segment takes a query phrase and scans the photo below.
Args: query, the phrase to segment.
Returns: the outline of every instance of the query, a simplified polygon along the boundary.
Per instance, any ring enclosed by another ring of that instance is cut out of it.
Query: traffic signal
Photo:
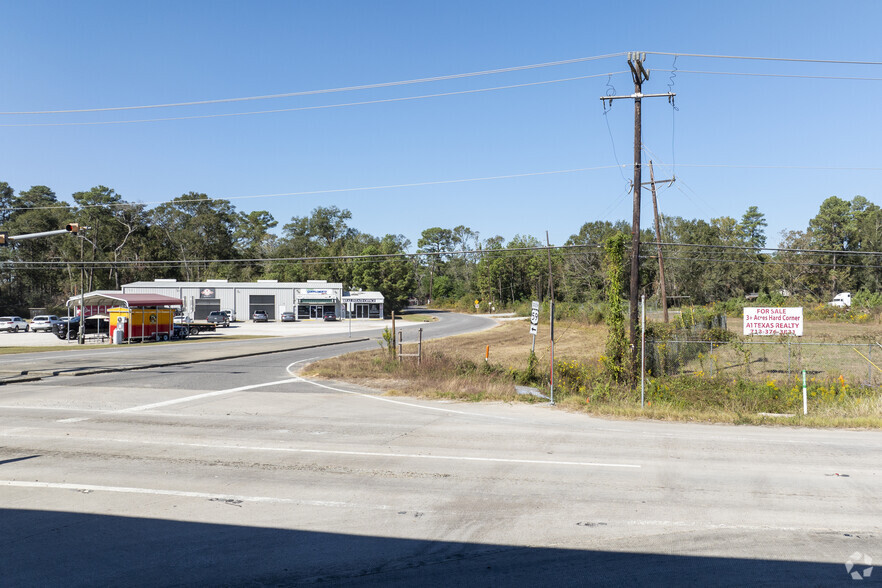
[[[77,234],[79,230],[79,224],[77,223],[71,223],[66,225],[66,229],[67,231],[72,233]]]
[[[0,246],[7,246],[9,241],[8,238],[8,232],[3,231],[5,232],[0,232]]]

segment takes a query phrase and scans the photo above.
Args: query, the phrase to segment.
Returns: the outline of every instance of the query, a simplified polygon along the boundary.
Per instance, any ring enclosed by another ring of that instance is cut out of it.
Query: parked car
[[[57,315],[40,315],[33,318],[30,325],[30,329],[34,332],[42,331],[49,332],[53,330],[54,325],[61,323],[62,321]]]
[[[296,321],[296,317],[295,313],[290,311],[282,312],[280,318],[281,322],[294,322]]]
[[[0,331],[5,330],[8,332],[17,332],[20,330],[27,332],[29,329],[29,325],[23,318],[16,316],[5,316],[0,318]]]
[[[206,318],[206,322],[219,324],[225,327],[229,327],[230,321],[228,316],[223,312],[225,311],[211,311]]]
[[[337,319],[335,312],[331,311],[328,311],[324,313],[324,321],[336,321]]]
[[[223,310],[220,312],[222,312],[227,315],[229,322],[233,322],[237,321],[235,313],[231,310]]]
[[[260,310],[255,310],[252,315],[253,322],[268,322],[268,316],[266,311]]]
[[[192,323],[192,319],[184,314],[176,314],[173,319],[174,324],[179,325],[186,325]]]
[[[78,337],[80,325],[80,317],[76,316],[53,326],[53,331],[59,339],[67,339],[72,340]],[[109,336],[109,319],[105,316],[86,317],[84,328],[86,335],[93,335],[97,334]]]

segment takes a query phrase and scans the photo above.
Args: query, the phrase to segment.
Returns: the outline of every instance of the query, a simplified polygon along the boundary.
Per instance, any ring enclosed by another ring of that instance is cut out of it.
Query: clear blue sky
[[[0,112],[103,108],[197,101],[327,89],[480,71],[636,50],[663,52],[843,60],[882,61],[877,27],[882,17],[880,2],[655,2],[299,1],[89,2],[0,0],[4,45],[0,58]],[[372,234],[402,233],[415,244],[425,227],[467,225],[486,237],[528,234],[560,245],[586,221],[631,219],[627,179],[632,177],[633,105],[619,100],[605,119],[599,97],[607,93],[607,76],[572,81],[414,100],[242,116],[87,126],[0,126],[0,178],[19,190],[44,183],[69,203],[71,193],[99,185],[111,186],[127,200],[154,203],[193,191],[231,200],[239,211],[268,210],[282,224],[321,205],[351,209],[353,227]],[[678,112],[660,98],[644,100],[644,141],[658,163],[656,178],[679,177],[679,186],[660,193],[661,212],[693,218],[739,217],[754,204],[767,216],[769,245],[776,245],[783,229],[804,229],[825,197],[862,195],[880,205],[881,171],[818,168],[880,168],[877,105],[882,82],[695,74],[681,71],[673,82]],[[0,125],[113,121],[199,116],[380,100],[529,83],[628,70],[624,56],[574,64],[413,85],[266,100],[142,110],[36,115],[0,115]],[[882,67],[678,57],[679,70],[882,78]],[[243,196],[393,185],[536,173],[616,165],[617,161],[630,167],[416,187],[248,199]],[[652,73],[644,92],[667,92],[674,57],[649,54],[646,64]],[[619,74],[610,81],[619,95],[633,92],[630,75]],[[644,197],[643,227],[651,227],[651,199]]]

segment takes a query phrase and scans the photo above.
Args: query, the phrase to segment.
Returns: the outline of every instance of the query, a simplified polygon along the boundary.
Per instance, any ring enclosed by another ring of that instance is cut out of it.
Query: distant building
[[[276,320],[283,312],[290,311],[295,312],[298,320],[323,319],[325,312],[333,312],[340,318],[355,318],[383,318],[384,296],[378,292],[344,292],[342,283],[330,283],[323,280],[309,280],[305,282],[279,282],[275,280],[259,280],[255,282],[230,282],[226,280],[207,280],[203,282],[179,282],[173,279],[159,279],[152,281],[138,282],[122,285],[123,293],[139,293],[160,294],[180,298],[183,302],[182,312],[196,320],[205,319],[212,310],[231,310],[235,320],[249,320],[255,310],[264,310],[270,320]]]

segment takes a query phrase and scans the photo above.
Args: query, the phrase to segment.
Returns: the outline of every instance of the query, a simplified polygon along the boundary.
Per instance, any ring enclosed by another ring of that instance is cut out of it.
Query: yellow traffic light
[[[9,241],[8,238],[8,232],[0,232],[0,246],[7,246]]]
[[[77,223],[71,223],[66,225],[66,230],[70,232],[75,234],[78,233],[79,229],[79,224]]]

